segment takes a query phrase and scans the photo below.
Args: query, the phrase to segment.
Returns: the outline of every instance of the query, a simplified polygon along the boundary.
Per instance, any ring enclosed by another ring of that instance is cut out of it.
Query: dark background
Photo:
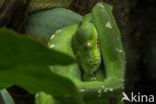
[[[72,5],[71,3],[70,9],[81,14],[81,15],[85,15],[86,13],[90,12],[91,8],[95,5],[95,3],[99,1],[103,1],[110,4],[114,6],[113,12],[120,30],[124,44],[127,56],[127,69],[125,79],[125,90],[127,94],[132,92],[136,93],[140,92],[141,94],[154,95],[156,96],[156,46],[156,34],[155,36],[156,30],[156,0],[73,0]],[[29,15],[25,12],[26,8],[28,4],[29,0],[12,0],[12,2],[8,2],[9,1],[10,0],[6,0],[7,2],[3,7],[3,8],[0,9],[0,27],[6,27],[11,28],[17,31],[17,32],[21,32],[24,33],[24,27],[27,19]],[[33,104],[34,100],[33,101],[34,96],[28,93],[22,89],[15,86],[12,87],[7,90],[11,93],[16,103],[17,104]],[[10,6],[10,5],[14,5],[15,6]]]

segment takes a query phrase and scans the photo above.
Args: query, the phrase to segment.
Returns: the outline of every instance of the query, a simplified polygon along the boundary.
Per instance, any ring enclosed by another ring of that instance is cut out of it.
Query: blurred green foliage
[[[40,43],[34,40],[33,40],[26,36],[23,36],[12,31],[7,29],[0,29],[0,81],[0,88],[6,88],[12,85],[16,85],[21,87],[24,88],[30,92],[35,94],[38,92],[43,91],[54,96],[65,97],[71,97],[74,103],[72,104],[82,104],[82,100],[79,94],[77,89],[73,83],[73,82],[66,78],[58,75],[49,70],[51,69],[47,66],[52,65],[58,65],[58,64],[62,65],[66,65],[74,62],[74,59],[62,53],[49,49]]]

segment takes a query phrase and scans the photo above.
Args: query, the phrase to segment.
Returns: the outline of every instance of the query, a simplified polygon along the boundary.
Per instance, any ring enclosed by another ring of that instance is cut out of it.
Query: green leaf
[[[0,69],[6,69],[14,67],[21,65],[55,65],[59,64],[66,65],[74,62],[74,59],[69,56],[68,56],[64,54],[53,50],[46,47],[42,44],[34,40],[33,40],[26,36],[23,36],[12,31],[7,29],[0,29]]]
[[[74,102],[73,104],[82,104],[82,102],[81,98],[77,89],[71,80],[70,80],[66,78],[53,73],[49,68],[42,66],[20,66],[15,69],[9,70],[1,70],[0,73],[0,82],[11,83],[12,85],[16,85],[26,89],[27,90],[34,94],[38,92],[43,91],[48,94],[50,94],[57,97],[72,97]]]
[[[40,92],[36,94],[35,99],[35,104],[57,104],[54,102],[56,102],[54,98],[50,95],[47,94],[43,92]]]
[[[77,89],[71,80],[53,73],[50,70],[47,66],[52,65],[58,65],[58,64],[62,65],[66,65],[74,62],[75,60],[69,56],[66,55],[62,53],[52,50],[38,42],[29,38],[29,37],[18,34],[10,30],[4,29],[0,29],[0,85],[0,89],[5,88],[7,88],[12,85],[16,85],[21,87],[24,88],[30,92],[35,94],[38,92],[43,91],[48,94],[50,94],[57,97],[69,97],[73,98],[73,104],[82,104],[82,100]],[[1,70],[2,69],[8,69],[6,70]]]
[[[4,82],[0,82],[0,89],[7,88],[11,86],[11,84]]]

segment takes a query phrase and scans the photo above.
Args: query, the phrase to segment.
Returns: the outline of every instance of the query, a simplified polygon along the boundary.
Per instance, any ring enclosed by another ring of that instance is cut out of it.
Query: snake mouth
[[[98,58],[92,61],[81,64],[82,69],[87,73],[90,74],[92,74],[97,71],[101,64],[101,59]]]

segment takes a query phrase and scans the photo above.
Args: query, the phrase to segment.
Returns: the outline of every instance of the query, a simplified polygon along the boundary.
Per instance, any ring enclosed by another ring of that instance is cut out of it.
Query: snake
[[[32,13],[28,22],[26,28],[27,33],[33,35],[37,37],[41,40],[45,39],[47,44],[49,48],[66,54],[72,57],[77,60],[77,63],[72,64],[67,66],[59,66],[61,65],[54,66],[50,66],[50,70],[58,74],[66,77],[72,80],[79,89],[80,92],[85,95],[89,95],[93,93],[99,97],[104,96],[102,95],[107,95],[111,96],[112,94],[117,97],[119,103],[121,96],[120,96],[123,90],[124,84],[124,74],[126,69],[125,66],[126,62],[125,53],[120,33],[115,19],[112,12],[113,8],[112,6],[103,2],[99,2],[95,5],[90,13],[85,15],[84,17],[70,10],[64,8],[73,1],[63,0],[57,0],[57,2],[54,0],[45,0],[48,4],[53,2],[52,8],[47,10],[43,10],[38,12]],[[35,11],[39,9],[35,9],[30,8],[30,9]],[[31,5],[33,4],[32,1]]]

